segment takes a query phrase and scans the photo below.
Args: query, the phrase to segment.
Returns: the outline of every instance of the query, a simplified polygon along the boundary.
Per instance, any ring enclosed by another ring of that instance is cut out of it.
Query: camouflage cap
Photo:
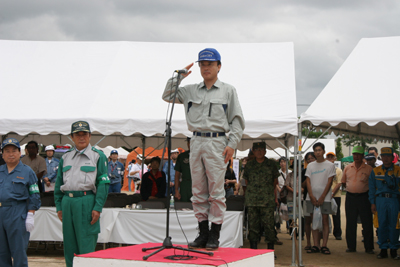
[[[253,145],[252,150],[253,148],[253,150],[257,148],[267,149],[266,148],[266,143],[264,142],[257,142],[253,143]]]
[[[79,132],[91,132],[90,129],[89,123],[85,121],[76,121],[78,122],[74,122],[71,127],[71,134]]]

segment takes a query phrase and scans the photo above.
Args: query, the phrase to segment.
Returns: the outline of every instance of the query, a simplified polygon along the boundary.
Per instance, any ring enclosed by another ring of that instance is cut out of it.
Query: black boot
[[[250,241],[250,248],[253,249],[257,249],[257,243],[259,242],[255,241]]]
[[[206,221],[199,222],[199,234],[198,236],[193,242],[189,243],[189,248],[205,248],[208,240],[209,238],[209,224],[208,220],[204,220]]]
[[[219,241],[218,240],[220,236],[221,224],[216,224],[212,223],[211,228],[209,235],[208,241],[206,245],[206,249],[209,250],[213,250],[218,249],[219,245]]]
[[[267,249],[275,250],[274,249],[274,242],[271,242],[267,243]],[[277,258],[277,257],[275,253],[274,254],[275,261]]]
[[[397,250],[395,249],[390,249],[390,254],[393,259],[398,260],[400,259],[400,258],[397,253]]]
[[[380,253],[377,255],[378,260],[379,259],[388,258],[388,256],[387,249],[381,249]]]

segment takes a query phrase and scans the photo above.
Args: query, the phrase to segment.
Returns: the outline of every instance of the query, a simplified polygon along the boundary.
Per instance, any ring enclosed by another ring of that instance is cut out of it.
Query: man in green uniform
[[[178,155],[175,167],[175,197],[183,202],[187,202],[191,201],[192,193],[192,183],[190,169],[189,154],[190,156],[190,142],[191,138],[187,137],[187,142],[188,150]],[[183,180],[181,182],[180,177]],[[181,176],[182,173],[182,177]]]
[[[71,129],[71,137],[76,146],[64,154],[60,161],[55,186],[55,199],[57,214],[59,218],[62,222],[63,228],[64,254],[67,267],[72,266],[74,254],[84,254],[94,251],[97,243],[98,235],[100,231],[100,225],[99,218],[104,204],[107,198],[110,182],[108,178],[107,157],[100,151],[90,145],[91,132],[89,124],[84,121],[79,121],[72,124]]]
[[[266,151],[266,142],[258,142],[253,144],[252,150],[255,156],[254,160],[248,162],[245,167],[243,177],[246,182],[246,192],[245,205],[247,206],[249,219],[249,234],[248,238],[252,249],[257,249],[257,243],[260,239],[261,235],[261,223],[264,227],[265,233],[265,239],[268,244],[268,249],[274,249],[274,243],[276,239],[274,228],[274,211],[276,204],[275,188],[278,182],[277,178],[279,173],[275,162],[265,157]]]

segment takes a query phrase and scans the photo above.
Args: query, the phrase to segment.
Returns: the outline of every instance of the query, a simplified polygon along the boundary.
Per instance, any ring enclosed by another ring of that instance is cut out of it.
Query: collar
[[[394,165],[393,162],[389,168],[387,168],[382,164],[381,166],[383,170],[388,170],[389,171],[394,169]]]
[[[24,164],[20,161],[22,160],[20,160],[16,167],[15,167],[11,173],[15,171],[21,171],[23,167]],[[7,164],[4,164],[0,166],[0,171],[6,172],[8,175],[8,171]]]
[[[87,147],[84,149],[80,151],[75,147],[75,154],[74,158],[77,154],[84,154],[89,157],[88,154],[90,150],[91,152],[92,146],[91,147],[90,142]]]
[[[210,90],[214,88],[217,89],[217,88],[221,88],[222,86],[222,82],[218,79],[217,79],[213,86],[210,89]],[[199,86],[198,89],[202,89],[202,88],[206,89],[206,87],[204,82],[203,80],[200,84],[199,82]]]

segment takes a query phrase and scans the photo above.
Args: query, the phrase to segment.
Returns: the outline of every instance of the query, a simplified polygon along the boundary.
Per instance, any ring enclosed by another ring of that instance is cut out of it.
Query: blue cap
[[[212,48],[207,48],[199,52],[198,59],[197,63],[198,62],[203,61],[221,61],[221,57],[219,53],[216,49]]]
[[[19,149],[20,149],[20,145],[18,140],[14,138],[8,138],[4,140],[1,147],[2,151],[4,148],[5,147],[9,145],[12,145],[18,148]]]
[[[118,151],[116,150],[112,150],[110,153],[110,155],[114,154],[118,154]]]

